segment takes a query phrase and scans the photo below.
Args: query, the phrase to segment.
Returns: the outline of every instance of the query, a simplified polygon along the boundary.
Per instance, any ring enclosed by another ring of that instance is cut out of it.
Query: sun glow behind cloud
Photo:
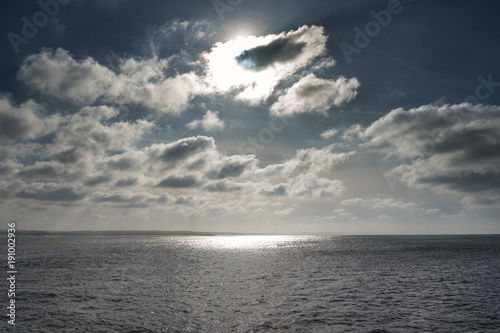
[[[275,87],[279,82],[292,74],[298,69],[305,66],[314,58],[324,53],[326,38],[321,27],[312,26],[312,27],[303,26],[297,30],[277,35],[273,34],[259,37],[253,36],[239,36],[224,43],[216,43],[210,52],[204,54],[208,67],[207,80],[214,89],[221,92],[227,92],[233,90],[239,91],[236,98],[253,103],[258,103],[266,99],[272,94]],[[251,70],[247,60],[238,62],[238,57],[245,51],[261,47],[271,46],[274,41],[278,45],[265,51],[265,56],[269,57],[267,66],[258,70]],[[300,45],[304,47],[292,57],[283,57],[290,45],[295,46]]]
[[[271,93],[273,88],[276,83],[276,68],[270,68],[266,70],[258,72],[251,71],[242,66],[237,62],[236,57],[245,50],[269,43],[277,37],[274,34],[269,36],[261,37],[250,36],[246,37],[239,36],[235,39],[224,43],[217,43],[210,53],[206,54],[206,59],[208,60],[209,72],[208,78],[217,90],[226,91],[237,88],[241,88],[245,89],[237,96],[242,99],[261,99]]]

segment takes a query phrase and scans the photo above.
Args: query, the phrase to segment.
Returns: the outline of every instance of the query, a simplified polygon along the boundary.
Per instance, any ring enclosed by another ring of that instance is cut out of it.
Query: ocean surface
[[[167,236],[65,236],[59,237],[17,236],[17,274],[16,328],[9,327],[6,315],[2,324],[8,332],[315,332],[500,332],[500,236]]]

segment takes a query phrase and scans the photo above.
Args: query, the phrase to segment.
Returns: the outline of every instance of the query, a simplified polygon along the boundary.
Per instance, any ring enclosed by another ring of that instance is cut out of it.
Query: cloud
[[[215,161],[212,161],[211,169],[207,173],[208,178],[213,179],[221,179],[239,177],[247,170],[256,170],[258,162],[254,155],[235,155],[231,156],[225,156]]]
[[[340,195],[344,189],[343,183],[339,180],[329,178],[334,167],[346,161],[355,152],[337,153],[334,152],[334,144],[321,149],[311,148],[297,151],[295,156],[280,164],[273,164],[254,171],[255,175],[259,177],[269,184],[276,184],[264,186],[258,194],[268,196],[287,196],[295,198],[322,198]]]
[[[407,202],[399,200],[392,198],[376,198],[366,199],[357,197],[359,198],[353,198],[342,200],[341,203],[342,206],[359,207],[368,207],[374,209],[379,209],[384,210],[389,209],[412,210],[416,209],[417,205],[412,202]]]
[[[41,152],[45,151],[45,145],[35,142],[28,142],[24,141],[20,142],[15,142],[10,141],[8,145],[0,145],[0,158],[4,159],[5,158],[15,159],[18,158],[24,158],[29,156],[33,158],[38,158]]]
[[[161,25],[155,25],[147,27],[147,35],[145,45],[146,53],[153,58],[168,59],[169,63],[177,70],[183,71],[189,71],[198,67],[199,60],[199,54],[207,50],[213,44],[213,38],[216,34],[213,28],[212,22],[201,20],[185,20],[173,19]]]
[[[321,133],[320,134],[321,137],[325,139],[331,138],[331,137],[335,136],[338,132],[338,130],[334,129],[329,129],[331,130],[327,130]]]
[[[0,166],[0,172],[4,176],[0,192],[5,189],[14,190],[16,198],[44,201],[83,201],[87,194],[112,181],[115,173],[122,173],[131,172],[142,166],[140,157],[144,160],[143,153],[139,151],[134,151],[134,146],[146,130],[153,126],[148,121],[138,121],[134,123],[126,123],[118,121],[108,122],[119,113],[113,108],[105,106],[97,107],[85,107],[73,114],[57,117],[57,127],[50,131],[54,132],[43,145],[23,142],[14,143],[13,148],[20,151],[18,155],[23,157],[22,161],[25,165],[9,160],[1,161]],[[53,117],[39,117],[39,121],[42,125]],[[116,155],[108,156],[111,151]],[[28,162],[34,159],[33,165]]]
[[[22,166],[22,164],[21,164],[9,159],[5,159],[7,160],[1,160],[0,163],[0,177],[3,176],[10,176],[17,172]]]
[[[186,108],[194,95],[202,93],[206,90],[203,80],[192,72],[183,73],[172,77],[167,77],[164,73],[168,67],[168,60],[154,58],[141,60],[131,59],[121,59],[116,72],[98,63],[90,57],[82,60],[76,60],[65,50],[59,48],[55,50],[44,49],[39,53],[28,56],[24,61],[18,73],[17,78],[31,89],[47,96],[83,104],[93,103],[100,100],[107,103],[120,104],[133,104],[146,107],[161,112],[178,114]]]
[[[20,191],[16,194],[16,197],[26,199],[30,199],[44,201],[63,201],[61,202],[70,201],[68,202],[81,200],[85,197],[85,193],[81,189],[68,186],[61,186],[57,184],[53,183],[31,183],[24,189]]]
[[[90,178],[85,181],[84,184],[87,186],[96,186],[98,185],[107,183],[111,181],[112,179],[111,175],[107,174],[103,175],[98,175]]]
[[[189,160],[191,161],[197,154],[215,150],[215,142],[213,138],[204,136],[198,136],[181,139],[168,144],[155,144],[147,149],[147,154],[152,163],[160,162],[168,167],[173,167],[182,162]]]
[[[41,113],[43,108],[35,102],[31,100],[23,103],[18,106],[15,106],[9,96],[4,95],[0,95],[0,140],[5,139],[35,139],[39,137],[53,133],[56,129],[60,121],[60,117],[55,115],[50,117],[43,117]]]
[[[7,176],[0,180],[0,193],[3,201],[29,200],[27,204],[43,201],[72,206],[75,210],[90,209],[96,214],[123,214],[122,208],[133,208],[137,218],[153,212],[159,216],[172,215],[172,221],[180,221],[213,218],[218,217],[219,222],[230,214],[267,217],[287,215],[297,210],[289,206],[305,200],[324,201],[343,192],[342,181],[332,179],[331,168],[347,159],[351,153],[335,153],[332,147],[306,149],[297,151],[293,157],[281,163],[261,168],[258,159],[252,155],[225,155],[216,148],[214,138],[200,136],[181,139],[168,143],[139,147],[132,143],[123,153],[107,152],[101,149],[97,154],[83,154],[78,160],[61,163],[52,155],[47,155],[50,160],[25,166],[5,163]],[[88,109],[78,113],[94,117],[111,117],[114,110],[98,109]],[[71,118],[71,121],[82,122],[82,118]],[[158,194],[163,189],[170,193]],[[177,195],[170,201],[172,193]],[[55,209],[47,206],[47,211]]]
[[[134,123],[116,121],[105,125],[104,121],[111,119],[119,113],[113,108],[106,106],[99,106],[97,107],[85,107],[75,114],[64,117],[61,121],[53,142],[47,146],[53,158],[61,163],[75,165],[79,163],[85,163],[97,156],[102,156],[108,151],[126,151],[131,150],[136,143],[143,135],[147,131],[153,127],[153,123],[143,120],[139,120]]]
[[[342,76],[336,80],[329,80],[317,78],[314,74],[309,74],[296,83],[290,88],[286,90],[284,94],[279,97],[278,101],[271,106],[271,113],[279,116],[313,112],[325,114],[326,111],[335,106],[338,106],[353,99],[357,93],[357,89],[360,85],[356,78],[347,79]]]
[[[240,192],[243,188],[243,186],[233,182],[225,180],[221,180],[223,181],[219,181],[212,183],[210,183],[205,186],[205,190],[209,191],[210,192],[214,192],[229,193]]]
[[[199,186],[199,182],[197,181],[196,177],[192,176],[188,176],[180,177],[171,176],[166,179],[162,180],[158,185],[159,187],[180,188],[192,188],[197,187]]]
[[[239,55],[236,57],[236,61],[247,70],[258,71],[256,72],[266,69],[275,64],[291,62],[299,57],[303,53],[307,43],[298,41],[305,31],[304,30],[299,33],[291,34],[282,36],[265,45],[258,46],[251,49],[245,50]]]
[[[138,152],[132,151],[110,157],[107,163],[107,167],[111,170],[116,171],[131,171],[140,169],[142,161],[142,154]]]
[[[91,58],[77,61],[71,57],[67,51],[60,48],[54,51],[49,49],[43,49],[40,53],[29,55],[23,62],[17,76],[18,79],[34,90],[56,97],[62,97],[79,101],[92,102],[111,86],[116,77],[113,72],[105,67],[100,65]]]
[[[129,193],[115,192],[116,193],[104,194],[95,194],[92,199],[93,201],[98,202],[102,202],[123,203],[136,203],[141,202],[145,199],[144,195],[140,194],[133,194]]]
[[[353,125],[346,130],[344,132],[342,135],[342,139],[348,142],[356,140],[354,139],[359,139],[364,129],[361,125],[357,124],[356,124],[354,125]]]
[[[260,195],[267,196],[284,196],[288,194],[288,190],[287,187],[289,187],[285,184],[281,184],[276,186],[262,189],[259,192]]]
[[[322,27],[314,26],[304,26],[292,31],[258,37],[254,36],[242,37],[223,43],[215,43],[210,52],[206,52],[210,45],[202,42],[210,33],[207,29],[207,23],[175,20],[151,33],[144,43],[152,50],[147,58],[115,58],[114,65],[103,65],[91,57],[77,59],[64,49],[44,49],[25,58],[17,75],[18,80],[45,98],[72,102],[80,106],[104,104],[139,106],[162,113],[178,114],[187,109],[195,97],[215,93],[230,94],[241,100],[254,104],[267,100],[273,93],[278,84],[284,80],[292,79],[294,74],[313,64],[312,69],[321,69],[335,65],[333,59],[324,56],[327,37]],[[324,81],[332,87],[321,87],[321,82],[308,82],[309,86],[301,96],[308,112],[314,109],[324,112],[325,103],[339,104],[352,99],[359,84],[356,79],[339,78],[335,81]],[[223,129],[224,124],[213,111],[209,111],[203,119],[189,123],[188,128],[202,128],[206,131],[214,131]],[[317,105],[305,101],[309,92],[323,100]],[[181,48],[164,50],[167,39]],[[336,93],[323,91],[330,88],[334,89]]]
[[[17,173],[17,177],[25,180],[38,181],[42,182],[45,181],[52,181],[56,180],[59,174],[57,168],[53,163],[49,162],[37,161],[32,165],[24,168]]]
[[[176,206],[177,205],[194,206],[195,204],[195,200],[193,196],[178,196],[175,201]]]
[[[412,221],[419,221],[421,224],[428,223],[429,211],[435,214],[437,210],[429,209],[426,207],[422,207],[422,203],[418,204],[407,200],[388,197],[385,198],[377,197],[364,198],[360,197],[345,199],[340,202],[340,206],[332,210],[333,215],[329,216],[328,219],[340,222],[359,223],[368,223],[375,227],[374,232],[376,232],[380,222],[383,223],[390,221],[394,221],[398,223],[403,223]]]
[[[308,173],[300,176],[293,180],[292,192],[295,197],[313,197],[318,198],[327,197],[338,196],[344,191],[344,187],[341,181],[337,180],[331,180],[324,178],[319,178],[316,174],[312,173]]]
[[[121,208],[146,208],[152,204],[163,205],[169,201],[169,197],[168,194],[164,193],[158,195],[147,193],[128,192],[124,191],[119,191],[117,192],[104,193],[100,192],[94,193],[91,198],[92,202],[97,203],[105,204],[109,203]]]
[[[209,110],[204,116],[201,120],[194,120],[186,125],[186,127],[192,130],[196,129],[200,127],[206,132],[213,131],[219,131],[223,130],[225,125],[223,121],[218,117],[219,113],[218,111],[211,111]]]
[[[344,162],[355,153],[354,151],[338,153],[335,152],[335,145],[330,145],[320,149],[315,148],[303,149],[297,151],[295,156],[280,164],[269,165],[262,169],[256,172],[266,178],[269,177],[286,178],[295,177],[307,173],[319,174],[331,171],[335,166]]]
[[[463,197],[467,196],[469,203],[475,200],[480,204],[496,203],[500,196],[500,154],[500,106],[474,105],[465,103],[457,105],[427,105],[411,110],[396,109],[378,120],[361,133],[367,141],[367,145],[382,147],[387,156],[397,157],[402,164],[386,173],[389,180],[399,180],[412,187],[427,188],[454,193]]]
[[[117,187],[129,187],[134,186],[138,184],[138,179],[136,178],[124,178],[126,179],[121,179],[116,182],[115,185]]]

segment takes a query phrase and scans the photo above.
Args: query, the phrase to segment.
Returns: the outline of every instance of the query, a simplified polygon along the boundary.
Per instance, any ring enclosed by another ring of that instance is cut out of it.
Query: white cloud
[[[335,150],[335,145],[331,145],[320,149],[313,148],[298,150],[295,156],[280,164],[269,165],[257,172],[265,177],[287,178],[292,177],[306,173],[310,173],[319,174],[323,172],[331,171],[335,166],[344,162],[356,152],[352,151],[350,152],[336,153]]]
[[[342,206],[359,207],[368,207],[374,209],[386,210],[389,209],[412,210],[416,209],[417,205],[412,202],[407,202],[399,200],[392,198],[374,198],[370,199],[358,198],[351,198],[340,201]]]
[[[364,128],[360,125],[359,124],[355,124],[346,130],[344,132],[342,135],[342,139],[349,142],[360,138],[360,136],[362,136]]]
[[[153,127],[153,123],[143,120],[139,120],[134,123],[120,122],[114,122],[110,124],[103,124],[102,121],[109,119],[117,115],[118,111],[112,108],[105,106],[87,107],[82,109],[77,113],[63,118],[59,127],[56,135],[52,144],[47,145],[52,155],[57,156],[59,161],[70,164],[86,158],[89,159],[101,155],[110,150],[119,151],[123,151],[130,150],[142,136],[145,132]]]
[[[186,125],[186,127],[192,130],[202,127],[204,131],[210,132],[208,131],[219,131],[223,130],[225,125],[223,120],[219,119],[219,115],[218,111],[210,111],[209,109],[202,119],[198,120],[194,120]]]
[[[325,139],[331,138],[331,137],[335,136],[338,132],[338,130],[334,129],[329,129],[331,130],[327,130],[321,133],[320,136]]]
[[[298,176],[292,180],[292,192],[295,197],[303,197],[318,198],[335,196],[339,196],[343,192],[344,188],[343,183],[339,180],[330,180],[326,178],[319,178],[316,174],[312,173],[308,173]]]
[[[314,74],[309,74],[296,83],[290,88],[286,90],[284,94],[279,97],[278,101],[271,106],[271,113],[275,115],[289,115],[301,113],[318,113],[325,114],[331,107],[340,105],[353,99],[357,93],[357,89],[360,85],[356,78],[347,79],[342,76],[336,80],[329,80],[317,78]]]
[[[85,102],[91,102],[108,90],[116,78],[115,74],[107,68],[99,64],[91,58],[78,61],[72,58],[67,51],[60,48],[54,51],[49,49],[43,49],[40,53],[29,55],[24,61],[18,73],[17,78],[29,87],[34,90],[42,92],[51,96],[65,98]]]
[[[122,59],[116,73],[110,69],[98,63],[90,57],[82,60],[76,60],[66,51],[60,48],[56,50],[44,49],[39,53],[28,56],[24,61],[18,73],[18,79],[32,89],[48,96],[87,104],[100,100],[104,102],[120,104],[129,103],[139,105],[165,113],[179,113],[185,109],[194,95],[203,93],[207,90],[202,79],[192,72],[183,73],[173,77],[166,77],[164,73],[168,66],[168,60],[154,58],[145,60],[127,59]]]

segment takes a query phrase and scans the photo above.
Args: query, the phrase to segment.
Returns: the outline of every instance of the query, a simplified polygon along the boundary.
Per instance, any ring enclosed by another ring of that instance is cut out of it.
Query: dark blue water
[[[18,291],[16,332],[362,332],[500,332],[500,236],[340,236],[336,237],[292,236],[226,236],[204,237],[180,236],[104,236],[18,237]],[[3,327],[8,327],[5,316]]]

